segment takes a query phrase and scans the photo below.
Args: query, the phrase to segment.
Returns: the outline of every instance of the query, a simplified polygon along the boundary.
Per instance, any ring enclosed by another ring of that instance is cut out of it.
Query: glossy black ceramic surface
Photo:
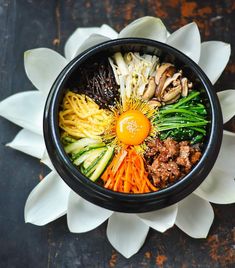
[[[135,38],[127,38],[125,39],[119,39],[106,42],[89,49],[72,60],[64,69],[57,78],[50,91],[45,108],[44,119],[44,136],[49,156],[55,168],[61,177],[74,191],[87,200],[95,204],[111,210],[132,213],[137,213],[151,211],[163,208],[178,202],[191,193],[199,186],[206,177],[212,168],[216,159],[221,145],[223,125],[221,111],[217,96],[210,81],[198,65],[186,56],[177,50],[165,44],[151,40]],[[79,170],[72,163],[66,154],[60,141],[60,133],[58,125],[58,116],[60,104],[67,88],[75,87],[79,78],[78,67],[90,61],[94,61],[100,58],[110,56],[118,51],[124,52],[131,51],[154,54],[160,57],[161,62],[171,62],[175,64],[177,68],[182,69],[184,73],[194,84],[198,91],[200,90],[207,106],[208,114],[210,122],[208,126],[207,135],[203,150],[203,156],[191,171],[185,177],[169,187],[156,192],[144,194],[127,194],[115,192],[104,188],[91,181],[79,172]]]

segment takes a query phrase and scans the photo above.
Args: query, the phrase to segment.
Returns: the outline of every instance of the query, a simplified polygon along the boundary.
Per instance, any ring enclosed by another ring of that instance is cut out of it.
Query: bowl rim
[[[52,86],[47,99],[44,112],[43,123],[44,138],[49,156],[55,168],[64,181],[76,192],[87,200],[106,208],[118,211],[126,212],[125,209],[120,208],[108,204],[107,199],[116,202],[127,203],[128,213],[144,212],[139,208],[134,208],[137,201],[142,203],[149,202],[151,208],[143,211],[155,210],[178,202],[189,194],[201,184],[212,168],[216,159],[220,148],[222,137],[222,115],[218,99],[211,83],[206,75],[198,65],[187,56],[178,50],[164,43],[144,38],[122,38],[104,42],[90,48],[74,58],[60,73]],[[201,158],[191,171],[181,179],[170,186],[155,192],[140,194],[132,194],[116,192],[105,188],[91,181],[78,170],[70,160],[63,148],[58,135],[58,126],[55,111],[58,106],[58,96],[68,78],[78,66],[89,58],[102,51],[111,47],[126,45],[132,45],[137,44],[159,48],[164,50],[164,52],[172,54],[179,60],[190,67],[193,72],[200,80],[206,92],[210,104],[211,116],[211,126],[209,135],[207,145]],[[150,202],[156,203],[157,198],[159,201],[159,208],[153,209],[154,205]],[[177,195],[179,198],[169,198],[173,195]],[[207,166],[203,168],[205,159],[207,162]],[[197,180],[193,178],[197,175]],[[86,191],[91,191],[88,195]],[[74,179],[78,180],[75,183]],[[84,189],[81,189],[83,185]]]

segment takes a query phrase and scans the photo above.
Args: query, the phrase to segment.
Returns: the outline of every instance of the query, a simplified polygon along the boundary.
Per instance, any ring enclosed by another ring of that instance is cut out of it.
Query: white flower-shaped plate
[[[164,232],[175,224],[188,235],[195,238],[206,238],[214,218],[214,213],[210,202],[220,204],[235,203],[235,170],[234,166],[235,158],[235,134],[224,130],[222,145],[218,158],[213,169],[203,183],[190,195],[177,204],[157,211],[138,214],[127,214],[110,211],[90,203],[79,196],[68,187],[55,171],[47,155],[42,132],[42,120],[45,101],[48,93],[57,76],[70,60],[86,49],[106,40],[125,37],[143,37],[166,43],[176,48],[194,60],[205,72],[213,84],[217,81],[227,64],[231,53],[230,45],[219,41],[211,41],[201,43],[199,30],[195,23],[191,23],[170,34],[160,19],[152,17],[144,17],[134,21],[122,30],[119,34],[107,25],[91,28],[79,28],[70,36],[65,45],[65,57],[48,48],[41,48],[25,51],[24,62],[26,74],[32,83],[38,90],[17,93],[0,102],[0,115],[23,128],[8,146],[40,159],[44,163],[50,167],[52,171],[32,190],[26,202],[25,209],[25,221],[37,225],[44,225],[66,214],[69,231],[77,233],[82,233],[94,229],[108,219],[107,236],[114,248],[127,258],[136,253],[144,243],[150,227],[160,232]],[[231,119],[235,113],[235,90],[220,91],[218,95],[222,109],[224,123]]]

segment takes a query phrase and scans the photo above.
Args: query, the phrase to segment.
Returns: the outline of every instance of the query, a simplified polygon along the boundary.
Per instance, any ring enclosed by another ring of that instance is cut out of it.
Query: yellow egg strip
[[[62,129],[70,135],[77,138],[81,138],[85,137],[96,138],[104,133],[105,130],[110,123],[111,115],[109,111],[103,109],[99,109],[99,106],[91,99],[89,97],[82,94],[77,94],[69,90],[65,95],[62,105],[61,111],[59,113],[59,125],[61,129]]]

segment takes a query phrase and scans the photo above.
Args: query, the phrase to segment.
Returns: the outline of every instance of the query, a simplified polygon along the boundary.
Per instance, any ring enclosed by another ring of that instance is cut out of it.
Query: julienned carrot
[[[127,193],[146,193],[151,191],[155,191],[159,190],[149,181],[147,171],[145,170],[143,157],[136,152],[134,148],[128,147],[119,152],[114,158],[106,170],[101,177],[104,183],[104,187],[115,191]]]

